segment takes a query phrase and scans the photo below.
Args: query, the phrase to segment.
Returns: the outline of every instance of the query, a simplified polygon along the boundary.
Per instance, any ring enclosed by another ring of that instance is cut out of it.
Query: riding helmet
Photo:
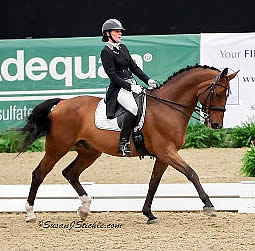
[[[102,27],[102,33],[103,35],[106,31],[113,30],[125,30],[122,25],[121,22],[116,19],[109,19],[106,21],[105,22]]]
[[[102,27],[102,34],[103,36],[102,41],[107,42],[108,40],[108,38],[106,34],[106,31],[117,30],[125,30],[122,25],[121,22],[116,19],[107,19],[109,20],[105,21]]]

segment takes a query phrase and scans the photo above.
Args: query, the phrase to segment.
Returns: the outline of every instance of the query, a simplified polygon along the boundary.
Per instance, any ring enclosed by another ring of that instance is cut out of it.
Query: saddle
[[[105,130],[120,131],[123,123],[126,111],[127,110],[123,107],[119,103],[117,108],[113,119],[107,119],[106,114],[106,106],[105,101],[103,98],[98,104],[95,114],[95,124],[97,128]],[[146,110],[146,95],[140,95],[134,94],[134,97],[136,102],[138,106],[138,110],[136,122],[133,131],[132,135],[136,149],[139,154],[140,159],[144,157],[145,155],[149,155],[144,145],[144,139],[142,134],[140,130],[142,129],[144,122]]]
[[[103,98],[98,104],[95,114],[95,124],[97,128],[107,130],[120,131],[123,123],[126,111],[124,107],[119,104],[118,105],[113,119],[107,119],[106,114],[106,106],[105,101]],[[144,95],[136,95],[135,93],[134,97],[138,107],[137,119],[135,124],[134,129],[135,132],[142,129],[144,121],[146,110],[146,96]]]

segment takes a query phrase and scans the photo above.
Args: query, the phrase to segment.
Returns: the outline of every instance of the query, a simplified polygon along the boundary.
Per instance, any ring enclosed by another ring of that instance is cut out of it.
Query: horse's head
[[[222,72],[218,73],[212,83],[212,80],[206,81],[205,85],[198,90],[198,100],[202,105],[202,111],[206,114],[205,124],[210,127],[214,129],[218,129],[222,128],[226,102],[229,95],[229,91],[230,87],[229,82],[232,79],[237,75],[238,71],[228,76],[228,68],[225,68]]]

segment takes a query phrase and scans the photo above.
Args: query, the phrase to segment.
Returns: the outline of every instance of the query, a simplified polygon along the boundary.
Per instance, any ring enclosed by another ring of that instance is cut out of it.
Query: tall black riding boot
[[[128,146],[131,133],[131,132],[133,128],[136,117],[136,116],[131,113],[132,112],[127,111],[124,120],[121,130],[120,135],[120,141],[119,150],[118,152],[123,156],[130,156],[132,155],[132,151],[130,150]]]

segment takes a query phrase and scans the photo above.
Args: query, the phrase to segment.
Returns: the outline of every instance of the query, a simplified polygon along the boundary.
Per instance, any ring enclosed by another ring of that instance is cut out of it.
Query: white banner
[[[214,34],[201,34],[200,55],[200,64],[203,65],[213,66],[221,70],[227,67],[229,68],[229,74],[234,72],[240,70],[236,78],[230,81],[230,95],[228,99],[224,120],[224,127],[228,128],[242,125],[242,123],[253,121],[255,120],[255,33],[216,33]]]

